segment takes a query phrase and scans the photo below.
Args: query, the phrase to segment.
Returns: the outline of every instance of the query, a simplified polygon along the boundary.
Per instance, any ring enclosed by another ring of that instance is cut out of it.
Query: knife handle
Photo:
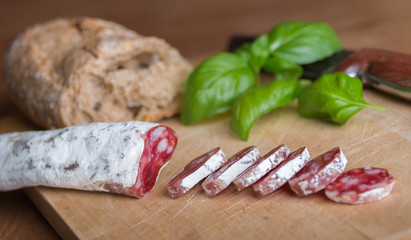
[[[375,49],[362,49],[357,51],[356,51],[339,64],[334,71],[344,72],[348,74],[356,74],[360,75],[363,73],[369,76],[384,80],[394,84],[406,87],[411,87],[411,55],[390,51]],[[364,84],[371,84],[367,80]]]
[[[345,72],[346,74],[360,78],[365,86],[370,86],[379,90],[396,96],[406,100],[411,101],[411,55],[390,51],[375,49],[361,49],[350,55],[339,64],[333,72]]]

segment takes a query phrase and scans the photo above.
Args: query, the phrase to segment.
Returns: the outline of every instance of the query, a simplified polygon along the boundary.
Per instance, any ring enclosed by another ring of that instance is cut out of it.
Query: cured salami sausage
[[[256,183],[252,185],[254,190],[258,196],[264,196],[269,194],[273,192],[283,185],[290,179],[299,171],[302,169],[309,159],[310,155],[306,147],[303,147],[290,154],[287,159],[283,161],[276,167],[265,176]]]
[[[290,150],[283,144],[282,144],[271,151],[259,159],[252,165],[241,174],[238,178],[233,181],[239,191],[249,186],[257,181],[265,175],[279,164],[289,156]]]
[[[334,181],[344,170],[347,164],[347,160],[345,156],[339,147],[336,147],[317,157],[307,163],[294,177],[289,180],[289,185],[296,194],[300,196],[305,196],[319,191],[325,188],[325,186]]]
[[[0,191],[4,191],[39,185],[45,186],[110,192],[128,195],[139,198],[147,195],[154,186],[161,168],[170,160],[177,143],[177,137],[174,131],[167,126],[153,123],[133,121],[131,122],[95,123],[70,127],[54,130],[13,133],[0,135],[0,148],[2,152],[0,156]]]
[[[218,147],[196,158],[186,165],[182,171],[177,175],[172,178],[167,185],[167,187],[169,194],[172,198],[176,198],[182,196],[198,183],[223,165],[227,160],[221,148]]]
[[[244,149],[239,152],[233,156],[220,168],[205,179],[202,185],[207,195],[211,196],[215,196],[226,188],[231,184],[233,180],[237,178],[243,171],[256,162],[256,160],[261,156],[256,146],[252,146]]]
[[[378,201],[388,196],[392,191],[395,184],[395,179],[385,169],[369,167],[354,169],[344,173],[332,183],[325,188],[325,193],[327,197],[334,201],[349,204],[363,204]]]

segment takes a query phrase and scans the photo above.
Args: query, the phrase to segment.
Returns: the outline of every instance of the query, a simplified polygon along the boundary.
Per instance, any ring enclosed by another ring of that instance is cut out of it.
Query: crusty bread
[[[6,58],[4,67],[5,79],[12,98],[28,117],[38,124],[46,128],[56,128],[98,121],[113,121],[128,120],[155,121],[172,115],[179,111],[180,100],[184,83],[192,67],[177,51],[163,40],[155,37],[144,37],[115,23],[95,18],[61,18],[34,26],[28,29],[15,40]]]

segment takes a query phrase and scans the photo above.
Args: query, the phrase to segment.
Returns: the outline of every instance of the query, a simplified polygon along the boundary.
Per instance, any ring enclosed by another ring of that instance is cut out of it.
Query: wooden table
[[[411,2],[407,0],[384,1],[380,0],[365,0],[361,1],[347,0],[336,1],[322,0],[309,1],[299,0],[276,1],[262,0],[248,1],[228,0],[190,1],[186,0],[172,1],[123,1],[0,1],[0,56],[4,56],[12,40],[29,25],[60,16],[91,16],[105,18],[119,23],[144,35],[154,35],[164,38],[172,45],[178,48],[184,56],[190,59],[198,59],[225,50],[231,34],[262,34],[280,21],[300,19],[327,22],[335,29],[346,48],[358,49],[364,47],[374,47],[411,53],[411,17],[409,13]],[[59,237],[21,190],[8,193],[0,193],[0,239],[9,239],[26,238],[30,235],[40,239],[54,239]],[[21,117],[8,98],[4,86],[0,83],[0,119],[2,129],[19,130],[19,124],[35,127]],[[18,123],[3,121],[8,119],[14,115],[22,121]]]

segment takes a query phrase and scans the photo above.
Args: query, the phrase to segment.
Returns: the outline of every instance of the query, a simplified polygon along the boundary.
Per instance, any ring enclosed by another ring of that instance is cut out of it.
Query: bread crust
[[[179,111],[180,100],[184,83],[192,67],[190,63],[182,57],[178,51],[163,40],[155,37],[144,37],[118,24],[101,19],[84,17],[86,18],[60,18],[28,28],[13,43],[6,57],[5,66],[5,80],[12,98],[21,110],[34,122],[45,128],[57,128],[99,121],[107,122],[132,120],[147,121],[156,121],[173,115]]]

